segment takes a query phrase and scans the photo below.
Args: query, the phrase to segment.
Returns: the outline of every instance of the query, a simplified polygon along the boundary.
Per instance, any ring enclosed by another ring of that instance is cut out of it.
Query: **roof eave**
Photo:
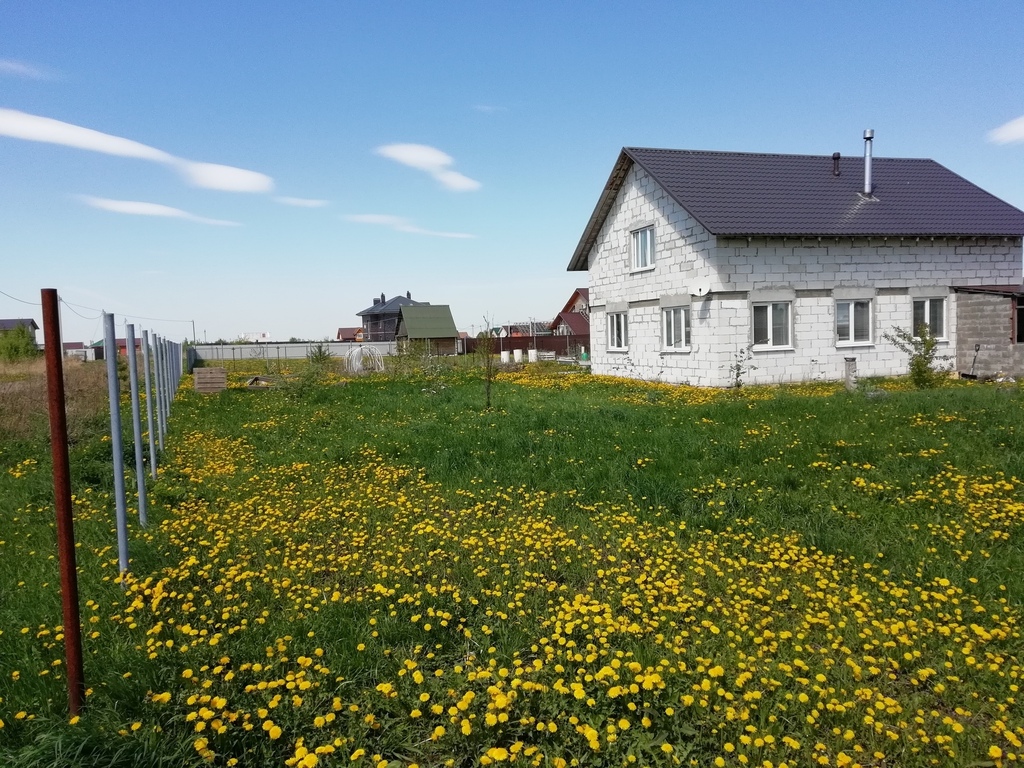
[[[1020,233],[970,232],[864,232],[774,232],[752,231],[721,231],[713,234],[722,238],[751,238],[755,237],[772,238],[899,238],[907,239],[912,238],[928,239],[943,238],[1001,238],[1020,239],[1024,236]]]
[[[566,271],[588,271],[588,255],[595,242],[599,231],[611,209],[631,165],[634,161],[623,147],[573,254]]]

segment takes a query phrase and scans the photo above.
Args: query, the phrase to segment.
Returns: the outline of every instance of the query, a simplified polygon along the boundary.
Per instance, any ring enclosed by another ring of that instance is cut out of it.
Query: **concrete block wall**
[[[1014,337],[1013,298],[1001,295],[966,293],[958,293],[957,298],[957,325],[958,329],[957,370],[963,373],[970,373],[973,365],[975,375],[982,377],[1004,373],[1019,376],[1024,374],[1024,343],[1018,343]],[[975,354],[975,344],[981,345]]]
[[[624,182],[611,211],[603,224],[589,258],[589,299],[591,307],[602,306],[609,302],[641,299],[656,296],[658,292],[675,293],[701,279],[712,279],[714,275],[707,258],[715,246],[713,237],[644,172],[634,165]],[[655,226],[655,260],[653,269],[636,272],[631,271],[630,239],[632,230],[649,224]],[[592,337],[598,327],[595,323],[592,327]]]
[[[1022,251],[1020,243],[1001,238],[947,239],[943,238],[718,238],[713,263],[718,266],[724,290],[750,290],[773,285],[787,285],[807,289],[830,289],[837,286],[870,286],[878,288],[936,285],[969,285],[1020,284],[1022,276]]]

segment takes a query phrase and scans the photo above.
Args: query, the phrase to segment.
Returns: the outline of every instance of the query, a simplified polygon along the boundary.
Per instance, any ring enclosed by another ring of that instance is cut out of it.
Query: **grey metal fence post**
[[[168,365],[168,343],[166,338],[161,337],[160,343],[161,377],[163,389],[163,396],[164,432],[166,437],[167,427],[167,422],[169,418],[170,410],[170,397],[171,393],[169,384]]]
[[[126,339],[129,368],[130,389],[132,410],[134,448],[136,468],[136,481],[137,485],[139,522],[144,528],[147,524],[147,502],[144,459],[142,442],[141,409],[139,397],[138,364],[136,352],[134,324],[126,324]]]
[[[114,318],[112,314],[104,313],[105,338],[104,349],[108,382],[108,389],[114,481],[119,570],[122,575],[128,571],[129,563],[127,529],[127,520],[124,478],[123,450],[117,367],[118,348],[116,344]]]
[[[150,469],[153,479],[157,480],[157,459],[155,447],[153,390],[151,385],[150,362],[151,356],[149,334],[148,330],[143,330],[143,347],[144,381],[146,392],[146,403],[150,465]]]
[[[164,435],[165,421],[163,399],[164,401],[164,391],[162,373],[162,360],[161,341],[159,336],[154,334],[154,373],[156,396],[157,428],[157,432],[160,452],[164,451]]]
[[[163,400],[165,437],[168,429],[168,423],[170,412],[170,403],[171,391],[169,381],[168,362],[169,354],[167,338],[161,337],[161,371],[164,395]]]

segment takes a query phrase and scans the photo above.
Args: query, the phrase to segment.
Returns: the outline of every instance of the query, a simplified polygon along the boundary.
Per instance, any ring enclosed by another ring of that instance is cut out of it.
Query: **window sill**
[[[861,348],[869,348],[874,346],[874,341],[854,342],[842,341],[844,342],[837,342],[835,346],[838,349]]]
[[[692,351],[690,345],[685,347],[675,348],[662,349],[660,352],[661,355],[675,355],[688,354]]]
[[[755,353],[770,352],[790,352],[795,351],[795,347],[788,345],[773,346],[767,345],[757,345],[751,347],[751,351]]]
[[[655,265],[654,264],[644,267],[635,267],[630,270],[629,274],[638,274],[652,271],[655,269]]]
[[[606,351],[610,353],[625,353],[629,351],[627,347],[619,348],[609,347]]]

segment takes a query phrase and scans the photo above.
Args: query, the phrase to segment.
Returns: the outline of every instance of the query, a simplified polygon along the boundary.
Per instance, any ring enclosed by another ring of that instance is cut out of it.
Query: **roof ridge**
[[[635,151],[677,153],[711,155],[723,155],[749,157],[788,158],[813,158],[817,159],[824,158],[831,159],[833,154],[762,152],[719,150],[685,149],[656,147],[645,147],[625,146],[622,151],[631,152]],[[924,161],[938,163],[934,159],[923,157],[893,157],[873,155],[872,161],[913,161],[917,162]],[[863,158],[858,154],[841,155],[843,160]]]

